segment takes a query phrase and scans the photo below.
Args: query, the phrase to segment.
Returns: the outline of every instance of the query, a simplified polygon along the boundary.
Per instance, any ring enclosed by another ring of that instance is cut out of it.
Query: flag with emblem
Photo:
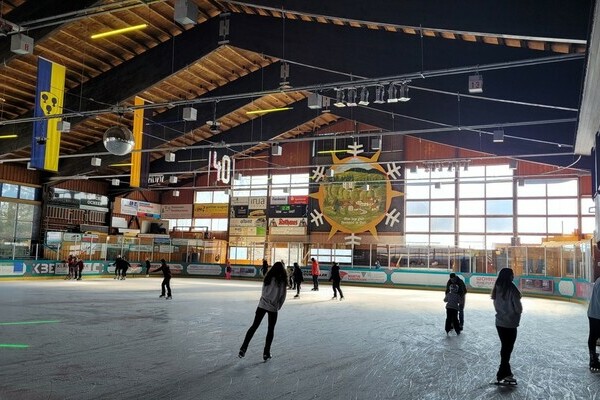
[[[47,60],[40,57],[38,60],[38,68],[34,115],[35,120],[33,129],[31,157],[31,166],[38,169],[42,169],[56,172],[58,168],[61,134],[58,130],[58,124],[61,118],[53,118],[53,116],[62,114],[63,110],[63,105],[66,69],[65,67]]]

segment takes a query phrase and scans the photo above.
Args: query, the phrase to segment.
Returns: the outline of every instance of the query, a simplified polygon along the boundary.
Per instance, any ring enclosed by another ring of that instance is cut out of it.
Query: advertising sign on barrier
[[[186,267],[187,274],[194,275],[207,275],[218,276],[222,274],[222,270],[221,266],[212,264],[191,264]]]
[[[475,275],[470,277],[469,282],[470,286],[474,288],[483,289],[492,289],[494,285],[496,280],[496,276],[479,276]]]

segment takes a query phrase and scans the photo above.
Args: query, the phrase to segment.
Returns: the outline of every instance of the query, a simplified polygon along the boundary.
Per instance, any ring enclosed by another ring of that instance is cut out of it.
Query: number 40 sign
[[[233,159],[227,155],[223,155],[222,159],[218,161],[218,156],[216,151],[210,151],[208,161],[208,170],[209,180],[211,173],[211,169],[214,169],[216,172],[216,181],[226,184],[230,183],[233,168],[234,170],[235,163]]]

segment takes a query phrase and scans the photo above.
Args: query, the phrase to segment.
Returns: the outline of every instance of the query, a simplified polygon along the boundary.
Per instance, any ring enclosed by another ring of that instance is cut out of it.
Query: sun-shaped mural
[[[318,201],[320,211],[315,209],[311,214],[311,222],[317,225],[321,225],[323,217],[331,226],[329,239],[338,231],[351,234],[348,241],[355,244],[359,241],[354,234],[368,231],[377,238],[377,225],[386,219],[386,225],[392,225],[399,222],[400,213],[396,210],[390,210],[392,199],[404,193],[393,190],[390,178],[400,177],[400,167],[393,163],[386,163],[387,171],[377,162],[382,151],[377,151],[371,158],[358,155],[363,152],[362,145],[355,142],[346,152],[352,156],[341,159],[332,153],[333,165],[327,170],[322,166],[313,171],[313,180],[321,183],[317,192],[309,195]]]

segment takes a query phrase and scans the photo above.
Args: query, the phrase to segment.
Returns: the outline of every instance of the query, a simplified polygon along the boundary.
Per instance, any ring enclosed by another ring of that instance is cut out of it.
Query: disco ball
[[[131,152],[134,146],[134,140],[132,132],[128,128],[121,126],[115,126],[109,128],[104,134],[103,138],[103,142],[106,150],[115,155],[125,155]]]

